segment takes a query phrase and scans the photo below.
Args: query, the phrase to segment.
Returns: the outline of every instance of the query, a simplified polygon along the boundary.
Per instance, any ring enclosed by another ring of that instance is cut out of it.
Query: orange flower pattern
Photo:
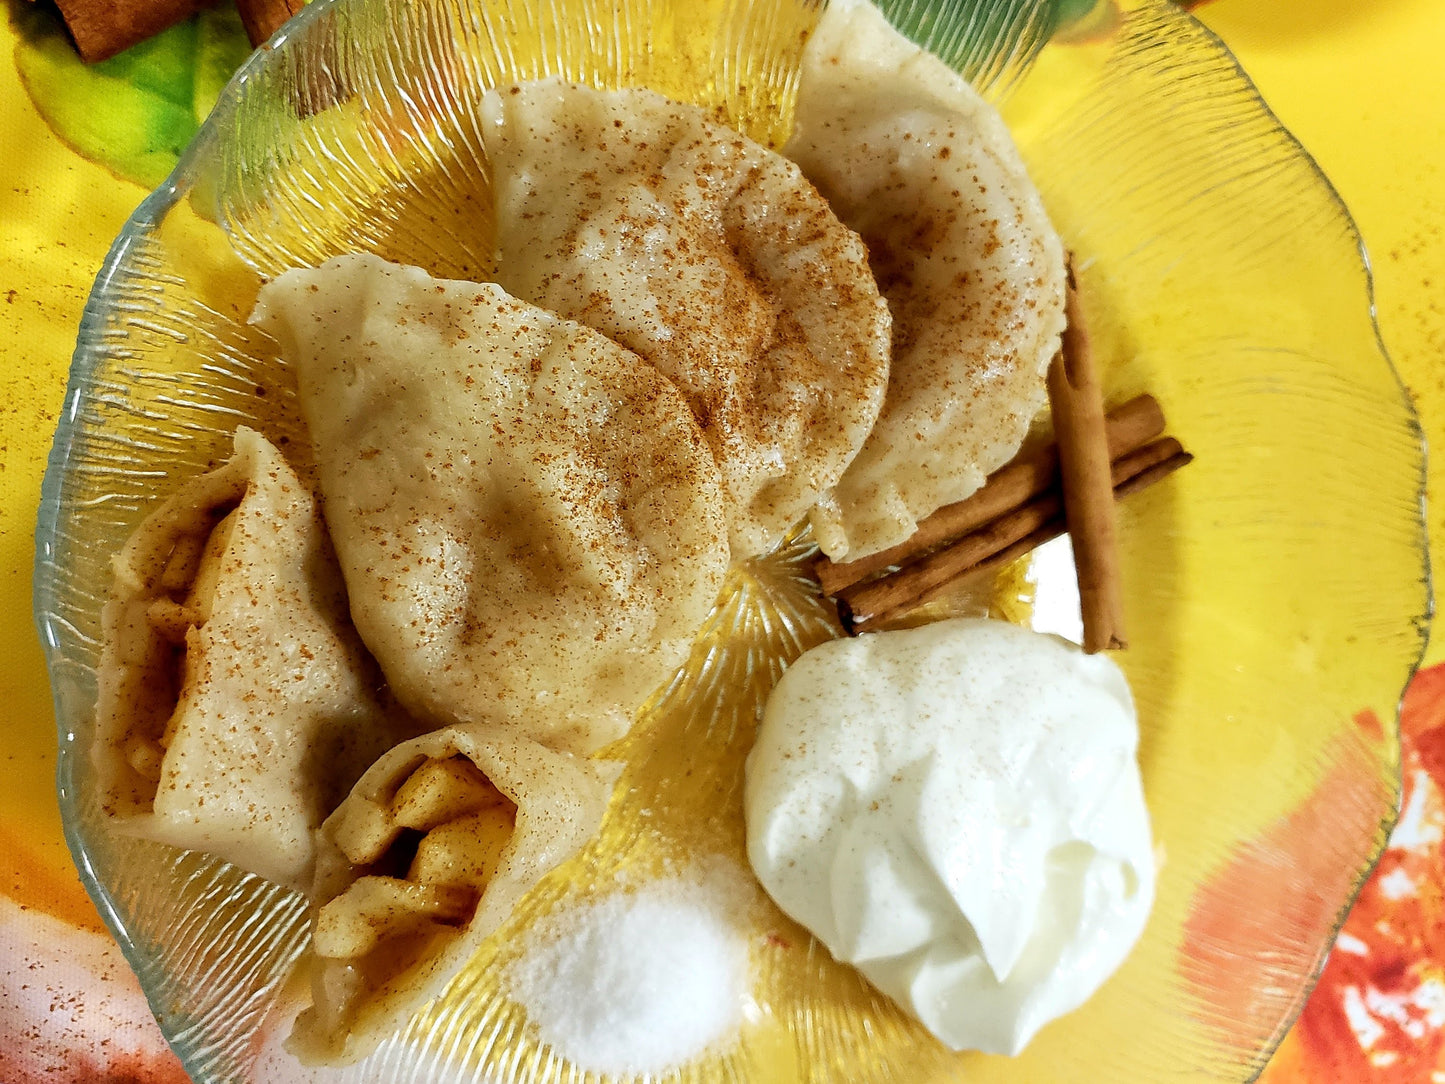
[[[1261,1079],[1265,1084],[1318,1084],[1349,1081],[1353,1084],[1431,1084],[1444,1078],[1441,1049],[1445,1049],[1445,818],[1445,664],[1418,673],[1407,692],[1401,714],[1403,790],[1401,819],[1375,872],[1361,892],[1305,1011]]]

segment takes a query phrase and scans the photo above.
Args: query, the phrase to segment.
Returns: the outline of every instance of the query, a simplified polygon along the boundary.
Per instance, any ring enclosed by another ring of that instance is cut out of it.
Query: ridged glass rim
[[[1364,238],[1351,211],[1325,170],[1268,103],[1232,49],[1213,30],[1188,11],[1181,11],[1219,50],[1233,68],[1247,92],[1323,188],[1353,244],[1364,291],[1365,311],[1378,355],[1393,380],[1406,414],[1405,421],[1418,447],[1417,478],[1415,486],[1416,524],[1420,562],[1419,580],[1424,593],[1422,611],[1410,617],[1417,647],[1400,688],[1388,726],[1399,750],[1401,708],[1406,692],[1423,662],[1436,605],[1426,514],[1428,448],[1419,415],[1407,386],[1384,341],[1379,327],[1373,270]],[[1399,820],[1403,783],[1398,755],[1392,782],[1393,800],[1387,813],[1379,822],[1379,843],[1353,885],[1330,930],[1312,972],[1305,976],[1297,1002],[1281,1020],[1276,1032],[1259,1052],[1256,1069],[1245,1083],[1256,1082],[1305,1009],[1323,973],[1335,943],[1366,883],[1370,880],[1388,848],[1390,837]]]
[[[56,780],[64,838],[82,885],[140,984],[153,1015],[159,1018],[158,995],[146,978],[149,968],[116,909],[110,893],[95,870],[77,818],[66,811],[65,799],[73,790],[74,759],[87,753],[76,748],[75,735],[67,726],[56,664],[61,647],[51,625],[56,610],[53,580],[45,565],[57,547],[63,495],[71,453],[79,435],[77,424],[83,395],[103,357],[102,331],[116,275],[122,274],[135,238],[155,229],[170,210],[193,190],[194,164],[210,151],[219,128],[228,122],[253,74],[273,62],[273,49],[292,37],[309,32],[311,25],[340,0],[311,0],[292,19],[252,53],[225,85],[212,109],[164,181],[140,202],[108,249],[83,309],[55,435],[46,463],[37,518],[32,595],[35,621],[52,688],[58,742]],[[167,1043],[184,1060],[170,1034],[163,1033]]]
[[[109,248],[84,305],[53,444],[47,458],[37,516],[32,596],[36,626],[52,687],[58,743],[56,777],[65,840],[84,888],[133,971],[138,975],[149,1006],[157,1015],[156,993],[147,977],[150,967],[126,929],[107,888],[96,873],[76,816],[64,813],[66,798],[72,793],[75,756],[84,756],[67,724],[57,666],[60,647],[55,631],[55,584],[45,565],[56,551],[63,496],[71,453],[79,436],[77,424],[82,397],[103,356],[102,332],[116,275],[121,274],[135,240],[156,228],[173,206],[194,190],[195,164],[211,151],[219,130],[229,122],[252,76],[277,60],[274,54],[292,38],[304,37],[333,8],[348,0],[312,0],[249,57],[225,85],[213,108],[166,178],[138,204]],[[1398,743],[1401,703],[1426,651],[1434,608],[1434,591],[1425,514],[1427,449],[1422,425],[1409,391],[1383,340],[1378,323],[1373,270],[1362,234],[1346,203],[1317,160],[1280,119],[1224,40],[1194,15],[1166,0],[1119,0],[1125,9],[1166,8],[1201,31],[1233,68],[1248,99],[1259,108],[1324,189],[1353,246],[1362,278],[1364,307],[1379,360],[1384,363],[1398,391],[1408,428],[1419,449],[1415,495],[1423,610],[1406,618],[1413,626],[1417,649],[1404,677],[1389,726]],[[1358,896],[1388,847],[1388,836],[1398,821],[1401,783],[1397,761],[1391,808],[1379,822],[1380,843],[1351,889],[1310,974],[1305,976],[1299,999],[1258,1054],[1257,1069],[1247,1080],[1256,1080],[1301,1013],[1323,971],[1331,949]],[[1036,50],[1021,59],[1019,72],[1027,71],[1038,55]],[[1054,6],[1058,0],[1036,0],[1039,9]]]

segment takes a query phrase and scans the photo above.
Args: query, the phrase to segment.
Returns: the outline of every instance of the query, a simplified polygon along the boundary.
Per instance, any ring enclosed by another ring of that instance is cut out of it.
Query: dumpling
[[[684,659],[720,588],[730,561],[717,467],[679,392],[649,364],[599,334],[510,297],[496,285],[431,279],[425,272],[359,254],[283,274],[263,288],[253,320],[276,336],[296,374],[315,453],[327,521],[345,574],[355,623],[403,705],[438,722],[493,722],[561,748],[590,751],[626,733],[638,708]]]
[[[485,145],[493,173],[497,227],[497,280],[513,294],[595,328],[652,362],[683,390],[722,470],[734,556],[742,558],[771,549],[840,478],[878,416],[888,372],[889,317],[856,234],[842,225],[793,163],[709,119],[704,111],[637,88],[607,92],[545,80],[490,91],[483,103]]]
[[[317,873],[311,959],[313,1006],[298,1017],[289,1046],[303,1061],[345,1064],[365,1056],[442,989],[488,935],[503,923],[526,891],[592,839],[606,810],[618,767],[580,759],[484,726],[445,728],[398,746],[371,768],[323,827]]]
[[[421,729],[381,692],[381,677],[350,624],[343,582],[313,497],[274,446],[250,429],[237,429],[233,455],[224,465],[186,484],[141,524],[116,560],[113,593],[103,610],[95,759],[103,809],[131,833],[190,849],[205,850],[288,887],[309,889],[315,855],[313,833],[378,755]]]
[[[1063,330],[1064,251],[1003,121],[960,75],[898,34],[871,3],[834,0],[805,47],[794,133],[785,149],[845,222],[864,237],[874,273],[892,312],[892,364],[884,407],[872,433],[834,491],[823,498],[811,517],[821,547],[832,559],[856,559],[906,540],[928,513],[966,497],[1015,455],[1045,397],[1044,374]]]

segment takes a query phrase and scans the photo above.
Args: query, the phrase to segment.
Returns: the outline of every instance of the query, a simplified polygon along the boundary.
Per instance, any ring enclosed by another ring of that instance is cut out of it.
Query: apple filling
[[[145,638],[159,657],[153,671],[156,680],[151,690],[159,709],[148,714],[157,722],[164,713],[164,724],[156,731],[131,733],[125,749],[125,760],[141,778],[158,784],[162,778],[163,761],[186,707],[188,633],[208,621],[236,518],[236,511],[246,491],[243,484],[238,492],[228,494],[224,500],[202,512],[199,523],[186,525],[176,538],[154,587],[155,595],[144,603],[144,621],[153,635]]]
[[[335,826],[335,841],[351,863],[365,872],[319,910],[313,930],[314,951],[323,958],[356,962],[377,952],[385,944],[437,932],[437,927],[463,927],[470,922],[481,896],[495,875],[515,828],[516,808],[467,757],[425,758],[401,783],[387,805],[365,804]]]

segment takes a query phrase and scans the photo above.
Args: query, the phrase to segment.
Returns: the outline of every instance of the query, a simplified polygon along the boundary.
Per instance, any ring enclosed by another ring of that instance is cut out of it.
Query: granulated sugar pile
[[[537,927],[507,975],[510,996],[524,1007],[544,1042],[581,1069],[618,1076],[664,1073],[726,1043],[739,1026],[750,983],[747,941],[730,917],[723,895],[707,883],[667,878],[561,912]]]

